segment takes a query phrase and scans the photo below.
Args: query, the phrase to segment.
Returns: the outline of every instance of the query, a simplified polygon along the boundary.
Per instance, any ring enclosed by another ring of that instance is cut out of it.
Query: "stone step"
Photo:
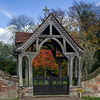
[[[44,98],[51,97],[49,98],[54,97],[70,97],[70,95],[33,95],[34,98]]]

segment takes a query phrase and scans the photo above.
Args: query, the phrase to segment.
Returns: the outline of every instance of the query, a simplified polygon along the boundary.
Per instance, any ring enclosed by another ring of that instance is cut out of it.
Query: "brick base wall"
[[[18,96],[18,88],[19,90],[18,82],[18,78],[14,76],[11,76],[7,74],[0,70],[0,100],[3,99],[8,99],[17,98]]]
[[[90,80],[86,81],[82,81],[81,83],[83,91],[83,94],[81,95],[85,96],[96,97],[100,97],[100,73],[99,75],[95,77]]]
[[[19,97],[26,97],[30,96],[32,97],[34,93],[33,92],[33,87],[19,87],[18,81],[18,77],[12,76],[9,75],[0,70],[0,100],[5,99],[13,99]],[[100,97],[100,73],[99,75],[95,77],[90,80],[84,81],[81,82],[81,84],[83,91],[82,95],[84,96],[99,97]],[[70,96],[79,96],[78,90],[80,89],[78,88],[70,88]]]
[[[69,95],[72,97],[79,97],[80,96],[79,93],[79,89],[83,89],[78,87],[77,87],[73,87],[69,89]]]

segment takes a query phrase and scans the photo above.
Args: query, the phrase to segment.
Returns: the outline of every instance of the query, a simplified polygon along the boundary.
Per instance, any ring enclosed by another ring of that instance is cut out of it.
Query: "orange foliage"
[[[50,70],[57,69],[57,64],[55,59],[54,59],[52,54],[50,50],[48,50],[42,49],[44,50],[40,50],[40,52],[33,61],[33,65],[35,69],[41,69],[46,71]]]

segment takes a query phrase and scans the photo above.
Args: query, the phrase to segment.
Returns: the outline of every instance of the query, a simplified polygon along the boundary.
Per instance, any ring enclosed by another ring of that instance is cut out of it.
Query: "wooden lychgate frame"
[[[33,59],[39,54],[40,48],[44,45],[48,46],[49,50],[50,48],[51,47],[48,44],[49,39],[53,45],[54,43],[54,50],[51,50],[53,54],[53,55],[59,62],[60,69],[61,67],[61,59],[57,59],[55,56],[55,51],[57,47],[59,50],[64,56],[67,60],[67,75],[69,78],[69,86],[70,88],[73,87],[73,79],[76,79],[78,84],[76,84],[79,88],[81,85],[81,57],[84,52],[84,51],[75,41],[66,31],[55,17],[53,14],[50,14],[42,24],[36,29],[32,35],[26,42],[19,46],[15,49],[15,55],[16,55],[18,59],[17,60],[17,72],[19,79],[19,86],[23,86],[22,67],[22,60],[24,56],[26,62],[25,73],[25,85],[28,86],[28,79],[29,81],[29,87],[33,87],[33,78],[32,63]],[[73,61],[75,61],[75,67],[74,65],[75,73],[75,77],[73,77]]]

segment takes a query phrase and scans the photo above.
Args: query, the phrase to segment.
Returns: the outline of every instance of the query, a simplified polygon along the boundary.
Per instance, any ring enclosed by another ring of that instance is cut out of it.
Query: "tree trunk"
[[[44,71],[44,74],[46,78],[46,71]]]

